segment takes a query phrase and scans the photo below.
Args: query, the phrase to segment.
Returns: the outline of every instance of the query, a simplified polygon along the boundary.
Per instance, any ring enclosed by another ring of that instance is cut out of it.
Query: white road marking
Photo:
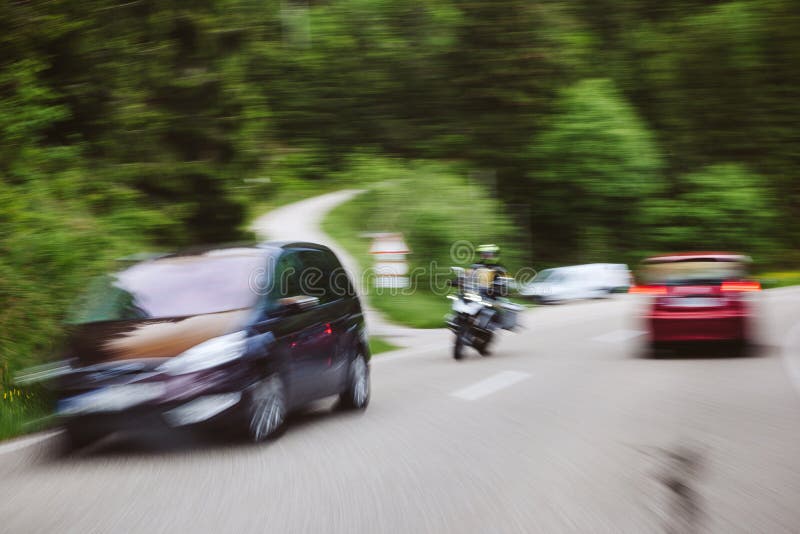
[[[467,387],[451,393],[452,396],[465,400],[476,400],[508,387],[529,377],[528,373],[513,371],[503,371]]]
[[[16,439],[0,445],[0,455],[18,450],[52,438],[62,433],[59,431],[52,431],[28,437]]]
[[[796,390],[800,395],[800,323],[796,323],[788,332],[784,340],[782,353],[784,363],[791,381]]]
[[[613,343],[618,343],[644,335],[647,332],[640,330],[632,330],[622,329],[609,332],[592,338],[592,340]]]

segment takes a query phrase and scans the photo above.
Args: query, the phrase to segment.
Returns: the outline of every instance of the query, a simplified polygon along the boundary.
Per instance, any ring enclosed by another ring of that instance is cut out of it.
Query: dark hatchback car
[[[287,413],[317,399],[339,394],[341,407],[364,410],[370,398],[369,352],[362,309],[348,277],[335,255],[327,248],[317,244],[280,242],[251,247],[219,248],[164,256],[138,263],[104,279],[91,288],[72,327],[65,362],[55,381],[58,399],[57,413],[63,420],[71,447],[80,447],[113,432],[151,427],[203,427],[221,431],[239,431],[258,443],[282,429]]]

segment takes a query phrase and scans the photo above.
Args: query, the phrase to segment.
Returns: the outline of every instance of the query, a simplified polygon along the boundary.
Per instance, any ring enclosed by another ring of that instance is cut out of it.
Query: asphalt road
[[[59,437],[0,447],[0,478],[5,490],[0,501],[0,531],[5,532],[426,532],[663,532],[776,533],[800,530],[800,287],[760,293],[759,349],[747,358],[700,350],[687,356],[656,360],[643,358],[636,297],[627,295],[608,300],[537,308],[525,314],[523,332],[503,335],[490,358],[473,355],[459,363],[450,358],[450,338],[444,331],[425,336],[418,346],[374,358],[372,404],[364,414],[336,413],[327,402],[293,418],[285,435],[265,446],[195,440],[178,434],[136,441],[119,436],[77,455],[59,459],[54,453]]]

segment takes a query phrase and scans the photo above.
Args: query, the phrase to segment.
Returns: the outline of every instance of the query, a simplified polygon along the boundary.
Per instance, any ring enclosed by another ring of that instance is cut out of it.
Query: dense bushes
[[[762,265],[779,264],[787,259],[782,258],[776,230],[780,225],[772,208],[777,202],[773,192],[762,177],[737,164],[719,164],[679,177],[673,192],[668,198],[650,199],[645,203],[646,226],[649,245],[653,250],[675,250],[690,242],[699,249],[716,250],[743,250],[753,254]]]
[[[488,188],[469,178],[467,167],[424,161],[407,162],[388,158],[357,157],[351,161],[349,169],[337,176],[344,183],[352,183],[368,187],[369,191],[354,200],[358,208],[357,229],[363,232],[402,231],[413,253],[408,257],[413,267],[422,269],[424,273],[421,280],[427,282],[433,264],[446,273],[452,265],[464,265],[474,260],[470,247],[489,242],[498,243],[504,250],[504,259],[517,267],[525,259],[524,248],[516,226],[505,213],[504,206],[492,196]]]

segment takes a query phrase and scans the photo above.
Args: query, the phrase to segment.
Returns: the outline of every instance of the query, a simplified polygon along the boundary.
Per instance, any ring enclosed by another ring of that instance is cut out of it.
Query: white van
[[[548,303],[604,297],[613,292],[626,291],[631,284],[632,277],[627,265],[623,264],[615,264],[598,263],[561,267],[544,270],[538,273],[532,281],[519,288],[519,294],[539,302]]]

